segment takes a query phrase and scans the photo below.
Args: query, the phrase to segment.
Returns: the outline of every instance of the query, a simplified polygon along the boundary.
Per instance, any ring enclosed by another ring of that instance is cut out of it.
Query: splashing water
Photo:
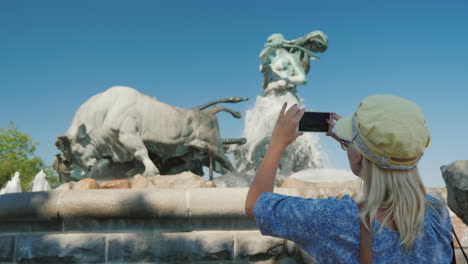
[[[15,172],[15,173],[11,180],[7,182],[7,183],[4,189],[0,190],[0,195],[9,193],[13,193],[22,192],[22,191],[19,178],[20,174],[19,172]]]
[[[287,102],[289,107],[295,104],[301,107],[305,107],[302,102],[295,93],[288,92],[276,93],[271,92],[266,95],[258,96],[252,109],[247,110],[246,114],[245,125],[243,136],[247,139],[247,143],[239,146],[233,146],[230,150],[234,155],[234,163],[239,172],[249,174],[253,174],[260,164],[263,158],[269,143],[271,135],[279,113],[284,102]],[[309,168],[319,168],[323,167],[321,153],[317,150],[318,142],[318,136],[311,133],[305,133],[298,138],[290,145],[286,149],[281,159],[279,168],[281,174],[286,175]]]
[[[44,191],[50,191],[51,189],[51,188],[47,180],[46,179],[46,174],[45,174],[42,169],[35,177],[33,181],[33,185],[32,190],[33,192]]]

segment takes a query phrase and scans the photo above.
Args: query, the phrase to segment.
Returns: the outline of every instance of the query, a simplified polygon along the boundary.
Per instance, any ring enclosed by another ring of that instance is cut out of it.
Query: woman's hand
[[[327,119],[326,122],[333,128],[335,124],[335,121],[339,121],[337,120],[341,119],[341,116],[335,113],[331,113],[331,118],[333,119]],[[326,135],[332,137],[339,142],[343,141],[333,132],[327,132]]]
[[[298,137],[304,133],[298,132],[297,129],[299,123],[304,113],[305,109],[300,109],[296,104],[291,107],[286,111],[287,103],[284,103],[280,112],[273,131],[271,139],[270,146],[279,148],[284,149],[290,144]]]

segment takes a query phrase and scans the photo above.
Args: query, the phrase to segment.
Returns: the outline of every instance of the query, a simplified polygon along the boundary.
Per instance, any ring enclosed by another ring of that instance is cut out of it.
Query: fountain
[[[34,176],[32,191],[35,192],[45,191],[49,191],[52,189],[51,188],[46,178],[47,176],[42,169],[35,177]],[[20,183],[20,173],[15,171],[14,175],[11,180],[7,182],[6,187],[0,190],[0,195],[4,194],[13,193],[21,193],[22,191]]]
[[[46,191],[50,191],[51,189],[51,188],[47,180],[46,179],[47,175],[45,174],[43,170],[41,170],[35,177],[33,181],[33,185],[32,190],[34,192]]]
[[[277,116],[283,102],[304,106],[296,88],[306,83],[311,60],[319,59],[314,52],[324,52],[327,47],[327,37],[323,32],[315,31],[295,40],[287,40],[280,34],[271,35],[260,55],[264,90],[246,114],[245,128],[241,139],[224,139],[220,137],[215,112],[228,111],[235,117],[240,117],[238,113],[222,106],[207,109],[212,103],[189,109],[184,109],[166,104],[128,87],[113,88],[91,99],[80,107],[68,131],[57,139],[58,154],[54,166],[65,184],[50,191],[43,170],[36,175],[32,192],[20,193],[18,172],[0,194],[0,263],[238,263],[314,263],[313,259],[290,241],[261,235],[254,222],[244,214],[244,204],[248,185],[265,152]],[[348,172],[323,168],[322,157],[318,149],[318,137],[308,132],[288,147],[282,160],[275,192],[288,195],[314,198],[350,194],[355,198],[359,190],[359,181]],[[202,166],[223,175],[205,182],[199,175],[203,175]],[[214,102],[239,102],[246,99],[231,97]],[[232,164],[225,152],[234,154]]]
[[[246,116],[245,130],[241,139],[220,139],[215,112],[228,111],[238,118],[240,114],[221,106],[209,108],[213,103],[242,101],[246,98],[228,98],[190,109],[184,109],[165,104],[127,87],[116,87],[94,97],[80,107],[68,131],[57,139],[58,154],[54,166],[62,180],[71,182],[51,191],[10,194],[0,197],[0,232],[9,231],[9,236],[0,236],[0,247],[10,249],[0,255],[0,260],[9,263],[50,261],[64,263],[84,262],[91,263],[133,263],[144,262],[185,263],[202,261],[206,263],[225,261],[232,263],[256,262],[311,263],[310,257],[293,244],[282,239],[261,236],[254,222],[245,216],[243,207],[247,188],[216,188],[212,187],[244,187],[248,184],[265,151],[280,105],[285,101],[303,106],[295,87],[305,84],[310,59],[317,58],[312,52],[324,52],[328,38],[321,32],[316,31],[296,40],[288,41],[276,34],[269,38],[261,55],[264,90]],[[322,168],[321,156],[317,149],[318,139],[309,133],[289,147],[281,164],[281,172],[285,176],[305,170]],[[224,175],[206,183],[197,175],[202,175],[201,165]],[[33,191],[51,188],[45,183],[45,173],[40,171],[34,181]],[[295,188],[277,188],[277,192],[292,195],[300,195]],[[234,167],[223,151],[234,153]],[[137,113],[138,119],[133,119],[134,115],[125,116],[127,112]],[[233,181],[228,185],[222,177],[230,177]],[[242,175],[246,175],[244,185],[239,184]],[[157,113],[152,117],[146,113]],[[156,122],[157,127],[148,126]]]
[[[287,40],[280,34],[274,34],[269,37],[260,55],[261,64],[260,69],[264,76],[263,81],[264,92],[257,97],[253,108],[247,111],[243,136],[248,140],[246,144],[232,147],[230,151],[234,153],[235,165],[239,172],[246,174],[253,174],[260,164],[266,151],[277,117],[283,103],[287,102],[289,106],[296,104],[301,107],[305,107],[297,91],[297,86],[306,84],[311,59],[318,60],[320,58],[313,53],[324,52],[327,48],[328,38],[323,32],[314,31],[296,40]],[[318,137],[311,133],[306,133],[287,147],[280,163],[280,174],[287,175],[306,169],[322,167],[322,157],[317,148],[318,142]]]
[[[19,172],[15,172],[14,175],[10,181],[9,180],[4,188],[0,190],[0,195],[2,194],[13,193],[17,193],[22,191],[20,183],[20,177],[19,179],[20,174]]]

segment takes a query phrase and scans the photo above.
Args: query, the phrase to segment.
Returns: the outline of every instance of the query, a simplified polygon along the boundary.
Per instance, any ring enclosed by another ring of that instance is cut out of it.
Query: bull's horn
[[[194,107],[191,109],[197,110],[201,110],[206,109],[206,108],[219,103],[236,103],[248,100],[248,98],[246,97],[229,97],[227,98],[226,98],[210,102],[206,104],[201,105],[196,107]]]

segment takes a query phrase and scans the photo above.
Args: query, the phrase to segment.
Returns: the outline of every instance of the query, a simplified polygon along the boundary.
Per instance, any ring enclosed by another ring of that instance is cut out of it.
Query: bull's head
[[[220,173],[223,173],[227,171],[234,171],[234,168],[227,157],[224,154],[224,150],[219,130],[218,121],[216,116],[205,112],[197,111],[189,111],[185,117],[188,125],[188,130],[192,131],[188,140],[188,145],[198,151],[193,151],[192,159],[200,160],[204,166],[209,166],[210,160],[210,155],[212,158],[214,170]]]
[[[63,152],[65,158],[75,164],[85,169],[89,170],[96,164],[97,160],[95,154],[95,149],[91,144],[91,140],[90,136],[86,132],[86,128],[84,125],[80,125],[77,132],[75,137],[70,138],[66,135],[62,135],[58,137],[55,143],[56,147]]]
[[[59,151],[60,150],[63,153],[66,160],[69,160],[73,162],[72,155],[71,146],[69,138],[65,135],[60,135],[62,136],[58,136],[55,142],[55,145]]]

